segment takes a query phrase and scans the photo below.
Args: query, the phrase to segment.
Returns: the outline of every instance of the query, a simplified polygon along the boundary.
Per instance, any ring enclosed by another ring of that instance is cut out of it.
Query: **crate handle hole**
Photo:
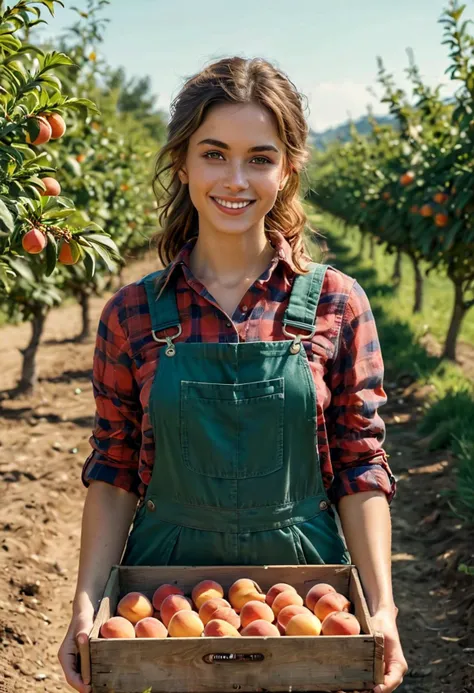
[[[211,653],[203,656],[203,661],[210,664],[216,663],[239,662],[262,662],[265,658],[264,654],[260,653]]]

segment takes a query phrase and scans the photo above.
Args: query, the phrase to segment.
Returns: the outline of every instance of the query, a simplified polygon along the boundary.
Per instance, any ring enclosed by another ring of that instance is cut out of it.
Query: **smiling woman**
[[[357,564],[376,625],[385,635],[387,659],[385,693],[395,690],[406,668],[396,628],[390,569],[390,504],[396,485],[382,446],[385,430],[377,408],[385,403],[383,366],[375,323],[366,294],[354,279],[330,266],[313,262],[305,246],[306,218],[300,198],[300,175],[308,158],[303,99],[287,76],[265,60],[236,58],[219,60],[186,82],[172,105],[167,140],[157,159],[154,187],[159,203],[162,231],[157,235],[158,253],[164,267],[120,289],[104,306],[97,335],[93,375],[97,412],[91,443],[93,450],[84,465],[82,480],[88,488],[75,611],[62,651],[65,662],[81,637],[113,563],[132,565]],[[130,529],[130,508],[122,494],[140,500]],[[101,487],[116,488],[115,501]],[[337,521],[338,510],[346,537],[340,534]]]

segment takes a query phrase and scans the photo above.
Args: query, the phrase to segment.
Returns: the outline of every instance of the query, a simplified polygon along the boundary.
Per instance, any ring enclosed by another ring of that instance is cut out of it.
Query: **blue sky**
[[[432,85],[446,83],[443,94],[450,95],[455,86],[444,73],[448,63],[447,47],[441,45],[443,27],[437,22],[448,0],[276,0],[241,0],[236,3],[208,0],[113,0],[103,14],[111,19],[107,27],[104,40],[97,52],[113,66],[122,65],[129,76],[150,74],[156,97],[156,106],[168,112],[170,102],[186,79],[212,60],[228,55],[261,56],[273,62],[287,74],[309,100],[307,119],[312,129],[321,130],[347,120],[349,112],[354,119],[366,112],[367,104],[372,104],[376,113],[386,113],[385,107],[366,90],[369,85],[376,88],[376,56],[380,55],[401,86],[407,87],[404,72],[408,62],[405,48],[413,48],[417,62],[426,81]],[[58,7],[55,18],[38,33],[45,37],[53,37],[75,22],[77,15],[69,9],[73,5],[85,10],[87,4],[82,0],[71,3],[65,0],[66,9]],[[474,0],[467,0],[468,9],[466,17],[474,19]]]

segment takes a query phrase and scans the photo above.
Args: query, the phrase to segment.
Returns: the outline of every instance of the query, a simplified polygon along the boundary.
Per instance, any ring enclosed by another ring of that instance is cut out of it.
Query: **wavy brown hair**
[[[262,58],[245,59],[241,57],[227,57],[211,64],[187,80],[171,105],[171,116],[167,130],[167,142],[158,152],[152,184],[158,207],[161,230],[151,238],[156,244],[161,262],[166,266],[176,256],[187,241],[198,235],[198,214],[190,198],[187,186],[180,181],[178,172],[185,163],[189,139],[203,122],[209,109],[214,105],[225,103],[238,104],[254,103],[263,106],[273,115],[280,139],[285,145],[285,162],[290,175],[284,189],[279,192],[274,205],[265,218],[265,230],[271,241],[272,231],[280,231],[291,246],[293,262],[298,273],[306,274],[304,261],[312,260],[305,247],[304,230],[310,228],[299,196],[300,176],[309,157],[309,153],[306,147],[308,128],[303,111],[303,96],[284,73]],[[158,191],[159,184],[163,191]]]

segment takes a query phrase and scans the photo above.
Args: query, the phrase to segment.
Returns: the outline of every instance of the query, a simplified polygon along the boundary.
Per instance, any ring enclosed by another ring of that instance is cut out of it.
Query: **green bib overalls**
[[[149,406],[156,446],[154,466],[144,501],[137,511],[122,562],[127,565],[348,564],[350,557],[338,531],[334,513],[323,485],[317,446],[316,392],[306,353],[300,338],[314,335],[316,311],[327,266],[313,263],[309,275],[296,275],[284,321],[284,334],[290,338],[282,341],[231,343],[172,342],[181,330],[174,289],[170,280],[157,302],[154,281],[160,272],[155,272],[139,280],[145,284],[151,317],[153,338],[164,343],[151,391]],[[176,328],[171,337],[157,336],[167,328]]]

